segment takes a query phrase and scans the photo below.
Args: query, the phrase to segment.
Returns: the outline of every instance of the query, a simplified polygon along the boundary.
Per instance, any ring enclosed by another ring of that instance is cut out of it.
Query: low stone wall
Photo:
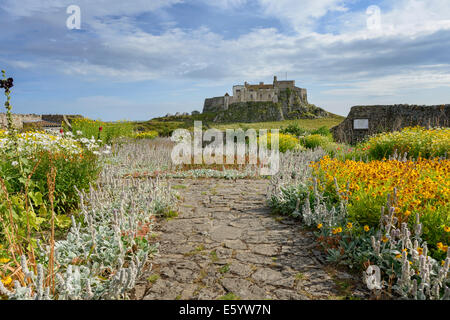
[[[13,124],[15,128],[20,130],[23,129],[23,121],[37,121],[42,120],[58,124],[62,124],[64,120],[64,115],[48,115],[26,114],[13,114]],[[0,129],[7,129],[7,120],[6,113],[0,113]],[[75,118],[84,118],[80,115],[66,115],[67,119],[70,121]]]
[[[371,135],[383,132],[389,132],[401,130],[402,128],[411,126],[436,127],[448,127],[450,124],[450,105],[445,105],[426,106],[410,105],[386,105],[364,106],[356,106],[352,107],[348,117],[339,125],[331,129],[335,140],[339,142],[354,144],[362,140]]]
[[[19,129],[19,130],[23,128],[23,121],[34,121],[41,120],[41,116],[36,114],[13,114],[12,116],[13,120],[13,124],[15,128]],[[2,129],[6,129],[7,127],[7,120],[6,113],[0,113],[0,128]]]
[[[64,120],[64,115],[55,114],[55,115],[50,114],[46,114],[48,115],[42,115],[42,120],[46,121],[61,124]],[[79,115],[66,115],[66,118],[69,120],[76,118],[83,118],[83,116]]]

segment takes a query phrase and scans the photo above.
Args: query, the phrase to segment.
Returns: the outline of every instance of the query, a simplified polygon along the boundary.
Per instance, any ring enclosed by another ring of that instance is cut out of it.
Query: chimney
[[[274,78],[273,82],[276,83],[277,83],[277,76],[274,76]]]

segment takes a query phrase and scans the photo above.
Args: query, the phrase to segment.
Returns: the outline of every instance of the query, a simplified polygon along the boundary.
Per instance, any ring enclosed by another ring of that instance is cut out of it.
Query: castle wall
[[[295,85],[295,81],[293,80],[291,81],[277,81],[276,83],[277,87],[281,90],[286,90],[287,88],[294,89]]]
[[[224,109],[225,104],[225,100],[223,95],[222,97],[218,97],[205,99],[203,111],[203,113],[208,112],[217,112]]]
[[[336,141],[346,143],[354,144],[373,134],[390,131],[398,131],[405,127],[413,126],[434,127],[446,127],[450,126],[450,105],[428,106],[406,105],[381,105],[377,106],[353,106],[348,116],[342,123],[337,126],[332,128],[331,130]]]
[[[225,96],[205,99],[203,112],[216,112],[222,110],[227,110],[231,104],[235,103],[256,102],[269,102],[278,103],[280,100],[280,91],[284,91],[288,89],[294,90],[297,97],[293,95],[289,98],[289,104],[293,104],[297,101],[301,104],[307,104],[307,90],[305,89],[295,87],[295,80],[285,81],[278,81],[275,76],[273,84],[265,84],[261,82],[257,85],[250,85],[246,81],[244,85],[237,85],[233,86],[233,96]]]

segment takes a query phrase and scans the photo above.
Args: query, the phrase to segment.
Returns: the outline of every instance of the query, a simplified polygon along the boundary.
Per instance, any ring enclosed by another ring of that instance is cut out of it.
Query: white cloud
[[[78,75],[89,80],[105,78],[111,81],[122,81],[129,82],[156,79],[189,79],[205,83],[229,83],[270,79],[275,74],[281,75],[287,72],[300,83],[327,83],[339,88],[323,91],[329,95],[392,95],[414,88],[450,87],[449,57],[442,53],[450,51],[450,7],[447,0],[431,0],[427,1],[403,0],[395,2],[390,10],[382,11],[382,31],[378,33],[368,33],[365,24],[366,15],[365,10],[357,12],[346,11],[345,5],[349,1],[335,0],[300,1],[296,0],[258,0],[265,15],[287,22],[299,32],[286,35],[273,28],[254,29],[234,39],[225,38],[205,27],[191,30],[169,26],[165,31],[155,34],[142,30],[131,16],[111,19],[104,17],[117,14],[132,15],[160,9],[179,0],[159,1],[106,1],[85,1],[79,1],[83,13],[89,12],[89,31],[92,36],[86,43],[82,37],[72,36],[82,44],[74,47],[71,39],[59,39],[54,46],[44,43],[24,48],[30,53],[32,62],[27,63],[22,57],[15,62],[17,67],[28,68],[38,65],[70,75]],[[38,12],[57,10],[69,4],[70,0],[40,1],[23,0],[19,6],[14,0],[7,0],[1,5],[17,16],[32,16]],[[330,11],[342,12],[342,18],[336,27],[339,32],[322,34],[314,31],[314,24]],[[213,4],[220,7],[239,10],[245,4],[246,0],[222,0]],[[437,35],[438,30],[445,33]],[[100,20],[93,17],[103,16]]]
[[[318,18],[325,16],[329,11],[346,11],[343,0],[308,0],[304,1],[292,0],[279,0],[275,1],[271,0],[259,0],[260,4],[263,8],[266,15],[275,17],[283,22],[287,22],[294,27],[297,31],[302,32],[311,28]]]
[[[32,16],[38,14],[57,12],[65,9],[70,5],[76,4],[81,8],[82,16],[87,18],[98,17],[103,17],[111,15],[132,15],[141,13],[154,11],[161,8],[170,6],[183,0],[135,0],[131,1],[117,0],[67,0],[3,0],[0,6],[12,15],[19,16]]]

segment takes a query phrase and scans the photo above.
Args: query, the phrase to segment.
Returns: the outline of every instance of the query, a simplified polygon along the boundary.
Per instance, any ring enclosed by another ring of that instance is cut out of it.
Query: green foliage
[[[327,126],[321,126],[321,127],[315,130],[311,131],[312,136],[313,135],[317,135],[316,134],[331,138],[332,138],[332,134],[330,130]]]
[[[219,300],[240,300],[241,298],[233,293],[231,292],[230,292],[225,295],[219,298]]]
[[[17,166],[12,166],[8,158],[0,158],[0,173],[4,180],[9,193],[16,194],[23,192],[27,181],[26,177],[34,170],[28,186],[30,192],[39,192],[46,203],[49,190],[47,183],[47,175],[51,167],[55,167],[57,173],[55,180],[55,211],[58,213],[67,213],[78,207],[78,196],[75,187],[81,190],[87,190],[89,187],[89,183],[96,179],[101,169],[97,156],[90,152],[86,152],[82,155],[57,154],[47,151],[40,151],[35,154],[33,159],[20,158]]]
[[[102,140],[103,143],[110,144],[114,139],[124,137],[133,137],[134,133],[134,126],[132,122],[127,121],[107,122],[103,122],[99,120],[92,120],[85,118],[78,118],[73,120],[71,124],[72,128],[72,132],[78,136],[79,132],[83,137],[89,139],[93,138]]]
[[[304,146],[309,149],[314,149],[318,147],[325,147],[329,144],[333,142],[331,137],[327,136],[324,136],[320,134],[314,134],[307,136],[301,140],[302,141]]]
[[[372,160],[380,160],[384,158],[388,158],[395,154],[402,156],[406,153],[408,157],[419,158],[447,157],[450,149],[450,128],[438,128],[426,129],[422,127],[415,127],[413,128],[404,128],[402,131],[382,133],[369,138],[366,142],[358,144],[355,151],[355,156],[366,156]]]
[[[159,135],[157,131],[144,131],[146,132],[141,132],[134,135],[134,138],[137,139],[153,139],[157,137]]]
[[[301,149],[301,146],[298,139],[292,135],[279,133],[279,151],[283,153],[287,152],[288,150],[292,151]],[[270,132],[266,135],[262,136],[258,138],[258,142],[259,144],[263,138],[267,141],[267,147],[270,151],[272,148],[272,135]]]
[[[308,132],[306,129],[302,128],[297,124],[299,123],[292,123],[294,124],[289,124],[284,130],[283,127],[280,131],[280,133],[287,134],[289,134],[297,137],[306,135]]]

